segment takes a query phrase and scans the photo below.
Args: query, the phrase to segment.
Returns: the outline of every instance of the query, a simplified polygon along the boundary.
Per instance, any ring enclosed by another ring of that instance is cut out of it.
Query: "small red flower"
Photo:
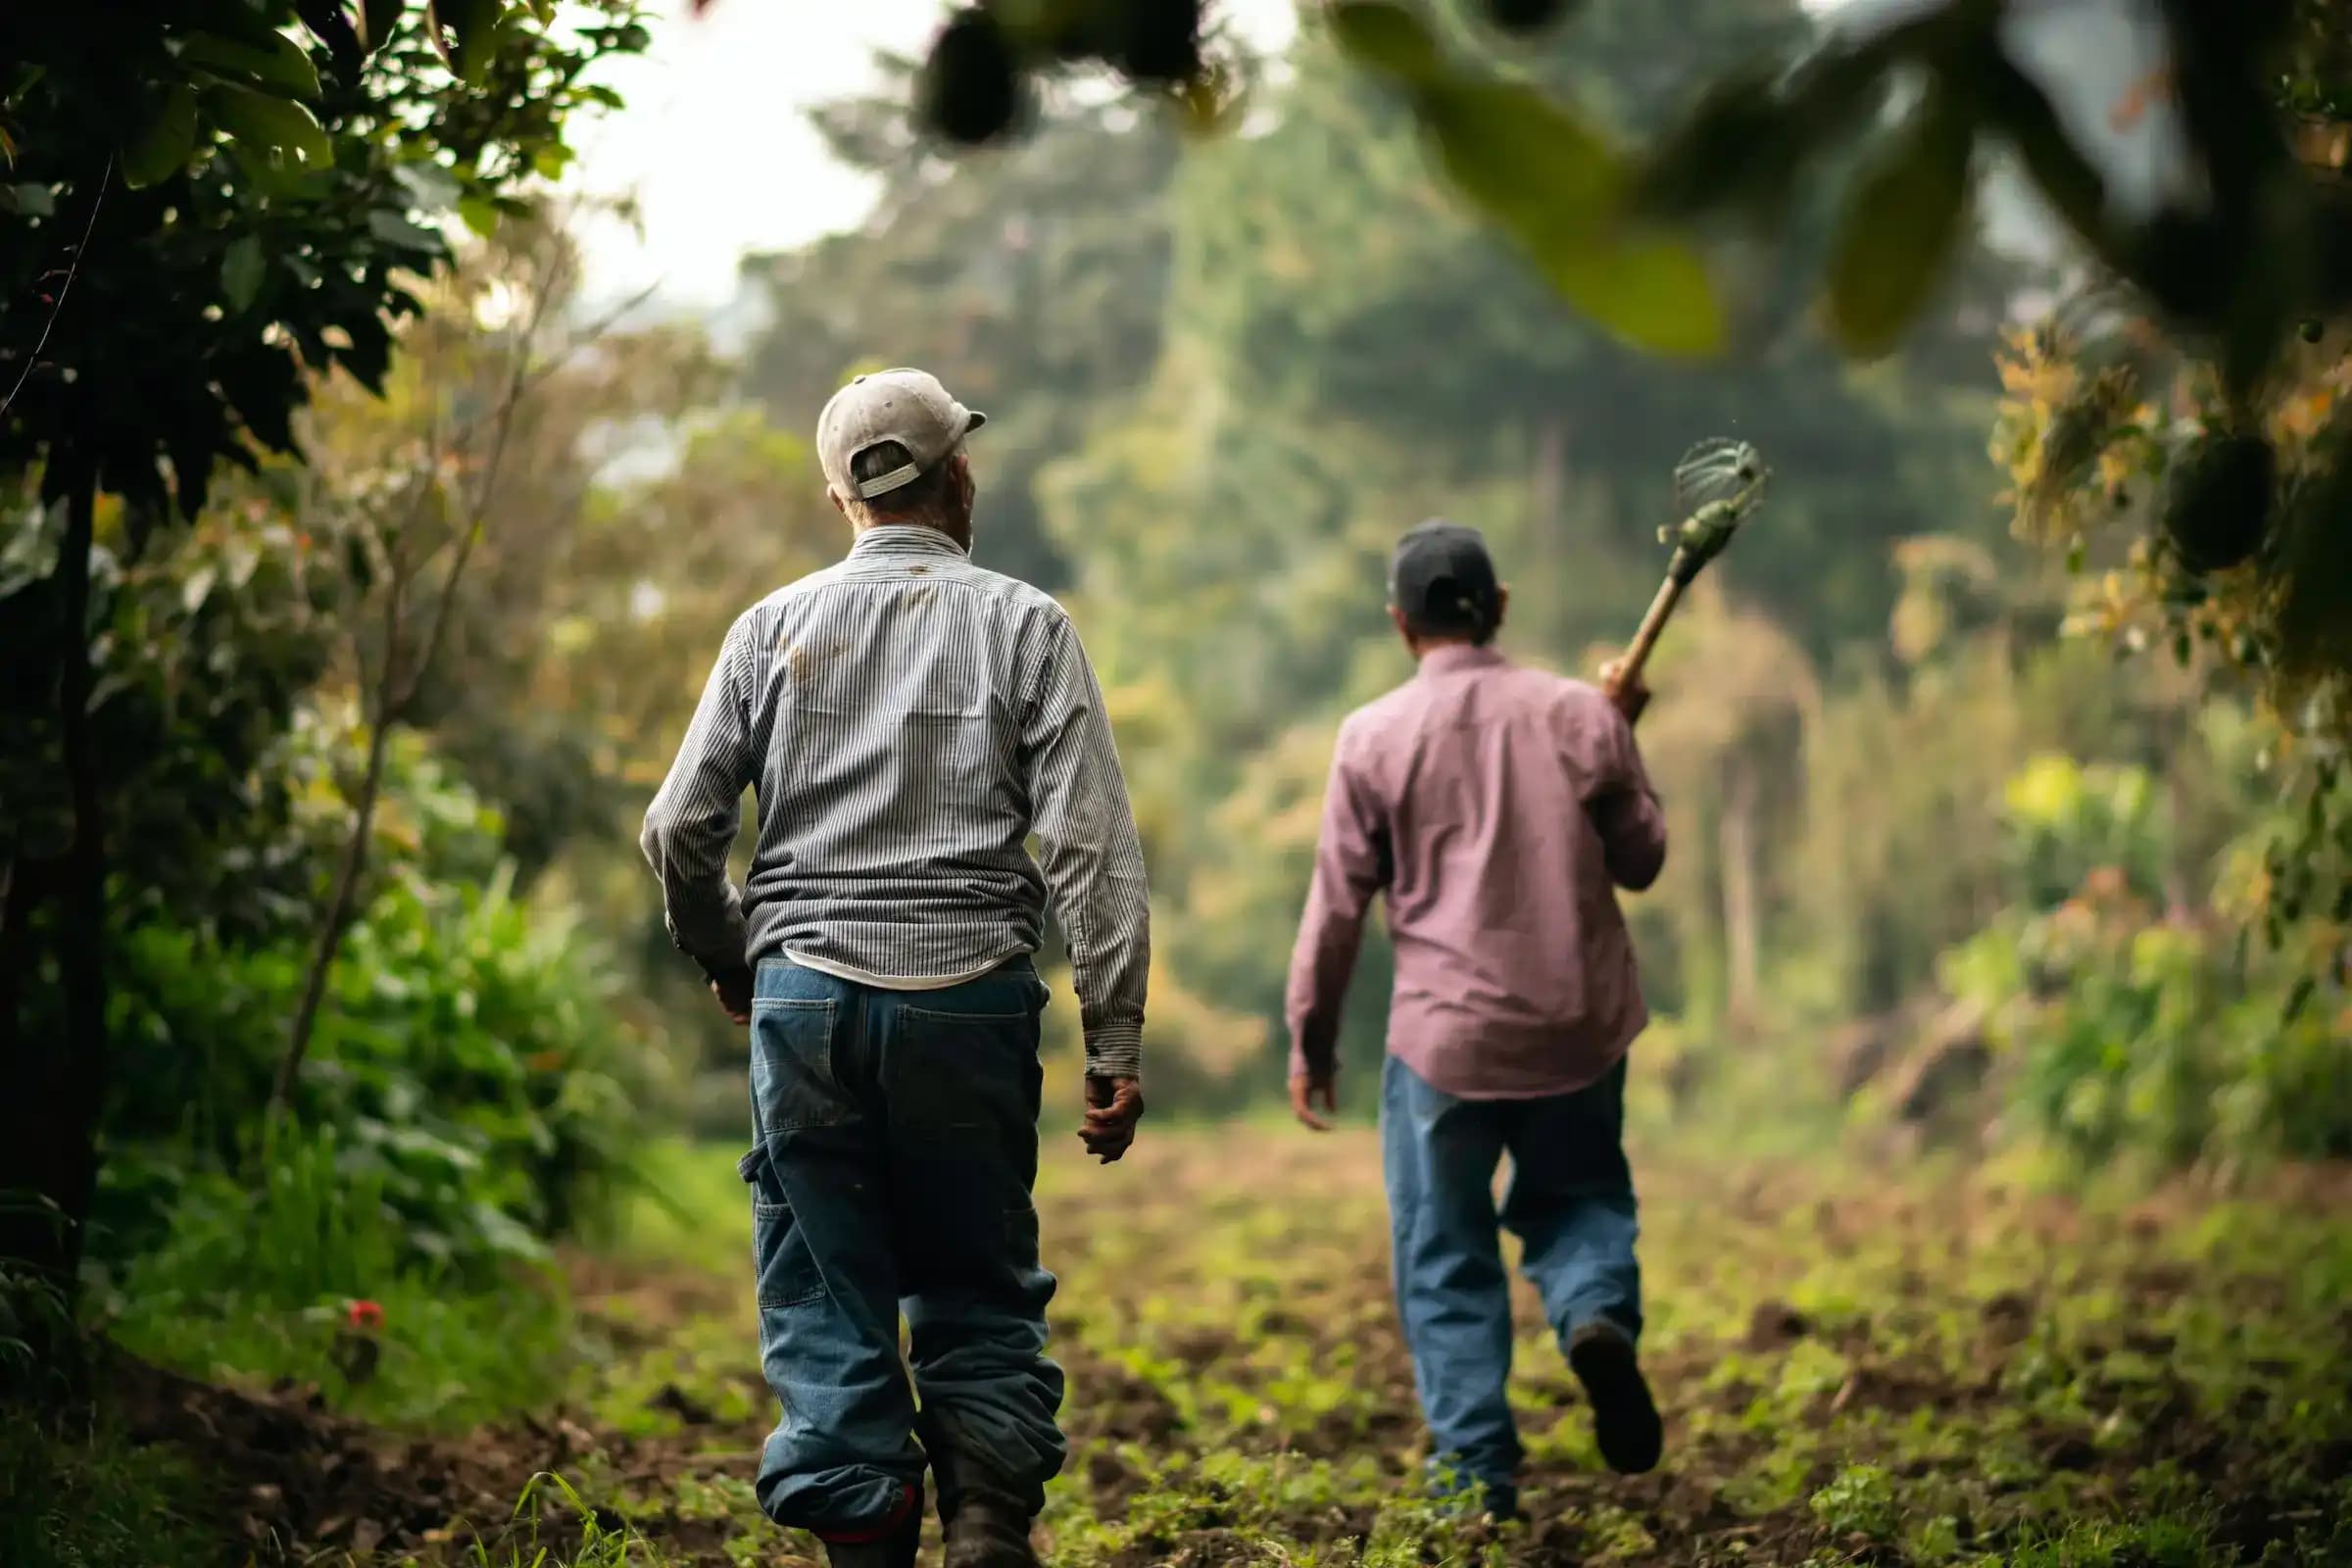
[[[384,1312],[381,1304],[371,1299],[352,1299],[346,1307],[346,1323],[353,1328],[372,1332],[380,1329],[384,1321]]]

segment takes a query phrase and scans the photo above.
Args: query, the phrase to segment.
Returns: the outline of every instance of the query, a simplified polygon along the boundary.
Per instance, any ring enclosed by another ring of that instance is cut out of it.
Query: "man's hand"
[[[1333,1124],[1331,1118],[1336,1116],[1336,1067],[1326,1067],[1319,1072],[1311,1071],[1295,1074],[1290,1080],[1291,1106],[1296,1117],[1303,1126],[1318,1132],[1328,1132]],[[1321,1114],[1314,1108],[1319,1102]]]
[[[1100,1077],[1089,1075],[1085,1081],[1086,1110],[1079,1134],[1089,1152],[1105,1164],[1118,1160],[1133,1144],[1137,1123],[1146,1109],[1138,1079],[1127,1077]]]
[[[1599,682],[1602,692],[1631,724],[1639,720],[1652,694],[1638,675],[1628,678],[1623,674],[1622,661],[1613,659],[1603,664],[1599,672]]]
[[[754,990],[752,970],[746,968],[728,974],[710,977],[710,988],[722,1009],[735,1024],[741,1026],[749,1024]]]

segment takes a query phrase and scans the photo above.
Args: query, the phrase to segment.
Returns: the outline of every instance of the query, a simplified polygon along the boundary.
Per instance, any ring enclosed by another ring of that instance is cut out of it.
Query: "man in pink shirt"
[[[1665,822],[1631,731],[1648,693],[1604,671],[1602,689],[1514,664],[1492,646],[1508,603],[1479,533],[1436,520],[1406,533],[1391,563],[1391,614],[1420,669],[1413,680],[1350,715],[1340,730],[1313,876],[1288,984],[1293,1108],[1319,1131],[1333,1106],[1341,1006],[1371,899],[1384,894],[1396,958],[1381,1113],[1398,1304],[1431,1435],[1433,1475],[1502,1518],[1515,1514],[1520,1445],[1505,1392],[1513,1336],[1497,1224],[1521,1237],[1524,1267],[1592,1405],[1601,1455],[1619,1472],[1648,1471],[1661,1454],[1662,1424],[1634,1353],[1641,1322],[1635,1196],[1621,1139],[1626,1050],[1648,1020],[1616,890],[1649,887],[1665,860]],[[1492,1181],[1506,1152],[1512,1175],[1498,1214]]]

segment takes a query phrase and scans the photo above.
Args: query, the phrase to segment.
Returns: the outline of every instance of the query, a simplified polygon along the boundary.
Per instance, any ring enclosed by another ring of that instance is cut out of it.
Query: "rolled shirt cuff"
[[[1338,1040],[1336,1026],[1306,1018],[1293,1021],[1291,1050],[1289,1055],[1289,1074],[1292,1078],[1327,1076],[1336,1064]]]
[[[1099,1025],[1087,1031],[1085,1042],[1086,1071],[1089,1077],[1141,1078],[1142,1025],[1138,1023],[1113,1022]]]

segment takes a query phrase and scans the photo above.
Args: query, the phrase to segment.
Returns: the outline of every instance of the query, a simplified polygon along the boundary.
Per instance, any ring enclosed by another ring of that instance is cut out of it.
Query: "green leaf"
[[[503,0],[426,0],[427,34],[451,71],[468,85],[479,84],[495,50]]]
[[[54,194],[47,185],[35,183],[25,183],[0,188],[0,205],[17,216],[37,218],[53,216],[55,211]]]
[[[1604,135],[1568,109],[1521,83],[1457,81],[1424,84],[1414,95],[1422,125],[1451,181],[1517,239],[1555,292],[1616,336],[1644,350],[1692,358],[1720,352],[1728,336],[1723,311],[1699,255],[1683,241],[1634,222],[1626,209],[1629,180],[1626,163]]]
[[[360,32],[363,47],[370,52],[379,49],[389,40],[406,8],[407,0],[360,0]]]
[[[502,216],[494,201],[481,197],[467,197],[459,201],[457,209],[459,217],[468,229],[479,237],[489,238],[498,230]]]
[[[1663,134],[1642,159],[1639,199],[1643,210],[1668,218],[1685,218],[1740,202],[1775,217],[1786,208],[1796,168],[1807,148],[1795,115],[1778,98],[1778,73],[1766,64],[1736,71],[1709,85],[1676,123]]]
[[[189,34],[180,41],[179,57],[234,83],[284,96],[316,101],[321,88],[315,68],[307,52],[291,38],[271,30],[266,45],[235,41],[201,32]]]
[[[1724,311],[1703,258],[1689,244],[1668,234],[1622,228],[1589,242],[1566,241],[1537,255],[1540,270],[1557,292],[1614,335],[1636,348],[1663,355],[1696,359],[1721,354],[1727,345],[1729,329]]]
[[[265,142],[253,142],[230,139],[224,145],[230,157],[239,165],[247,181],[264,197],[293,199],[322,196],[333,172],[328,168],[312,169],[285,158]]]
[[[371,233],[378,241],[390,247],[418,253],[437,254],[442,247],[442,241],[433,231],[416,223],[402,213],[391,209],[377,209],[369,213],[368,226]]]
[[[1625,183],[1623,168],[1614,149],[1597,129],[1526,84],[1459,79],[1425,85],[1414,97],[1422,128],[1430,136],[1451,180],[1475,203],[1517,228],[1593,229],[1604,225],[1612,216]]]
[[[308,109],[298,103],[242,88],[220,87],[207,92],[205,103],[221,127],[245,147],[280,154],[285,164],[316,172],[332,167],[332,145],[326,133]]]
[[[398,165],[392,172],[417,209],[437,213],[447,211],[459,201],[464,188],[456,176],[438,166],[426,162]]]
[[[174,83],[165,92],[154,113],[137,134],[121,148],[121,167],[126,184],[133,189],[153,185],[178,172],[185,166],[194,148],[198,130],[196,94],[187,83]]]
[[[258,296],[265,277],[267,265],[258,235],[247,234],[230,243],[224,255],[221,271],[221,284],[232,310],[240,313],[250,308]]]
[[[1357,65],[1411,84],[1435,81],[1446,74],[1446,66],[1437,40],[1421,18],[1401,6],[1381,0],[1350,0],[1330,9],[1327,19],[1342,52]]]
[[[1956,96],[1938,82],[1857,179],[1838,228],[1827,269],[1827,311],[1833,332],[1847,352],[1870,358],[1887,353],[1930,299],[1966,228],[1976,123]]]

